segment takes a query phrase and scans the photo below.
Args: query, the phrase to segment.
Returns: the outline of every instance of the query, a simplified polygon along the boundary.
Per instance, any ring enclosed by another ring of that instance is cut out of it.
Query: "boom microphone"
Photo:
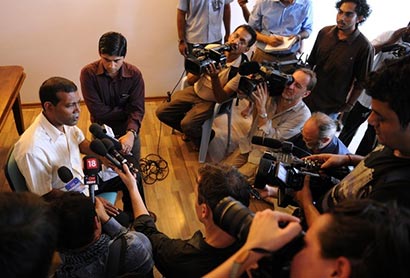
[[[270,148],[277,149],[282,148],[282,142],[276,139],[271,138],[267,138],[259,136],[253,136],[251,142],[253,144],[265,146]]]
[[[89,128],[89,130],[96,138],[101,139],[106,138],[110,140],[114,145],[115,149],[120,150],[122,149],[121,143],[116,139],[110,136],[105,133],[103,128],[98,124],[96,123],[92,123]]]
[[[74,177],[71,171],[68,167],[65,166],[61,166],[57,171],[59,177],[65,184],[64,188],[68,191],[77,191],[81,192],[85,189],[83,186],[82,182],[76,177]]]
[[[94,139],[90,144],[90,146],[91,150],[97,154],[105,157],[113,164],[118,168],[122,169],[122,165],[118,160],[108,153],[107,149],[106,148],[100,139]]]
[[[260,66],[258,62],[251,61],[253,62],[248,62],[242,63],[239,67],[239,74],[242,75],[246,75],[253,74],[259,72],[260,68]]]

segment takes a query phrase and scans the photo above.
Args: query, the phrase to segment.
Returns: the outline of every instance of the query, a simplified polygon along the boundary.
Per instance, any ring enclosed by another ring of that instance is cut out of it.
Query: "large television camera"
[[[219,64],[223,67],[226,63],[227,56],[223,53],[226,51],[231,51],[232,47],[228,44],[218,45],[212,44],[208,45],[204,48],[197,47],[193,49],[191,54],[185,59],[185,70],[190,73],[197,75],[199,75],[205,72],[208,65],[212,63]]]
[[[289,74],[284,73],[279,70],[280,66],[278,64],[280,63],[264,63],[261,65],[256,62],[248,62],[242,64],[239,68],[239,74],[243,76],[241,76],[239,85],[238,89],[249,97],[256,89],[257,85],[266,82],[268,90],[270,96],[276,96],[281,94],[286,85],[291,85],[294,81],[293,76]],[[288,61],[285,63],[293,64],[298,63],[298,60],[294,60]],[[281,62],[282,66],[285,62]]]
[[[278,186],[278,206],[283,207],[290,205],[296,205],[293,200],[293,192],[302,190],[305,176],[309,175],[311,180],[310,185],[314,201],[318,202],[330,188],[337,184],[340,180],[350,172],[348,168],[342,168],[325,170],[321,169],[321,162],[305,159],[300,159],[292,155],[293,145],[291,142],[282,142],[272,139],[255,136],[252,139],[252,143],[275,149],[275,151],[266,151],[260,161],[255,179],[254,187],[260,189],[265,188],[266,184],[274,186]]]
[[[239,242],[243,243],[246,241],[253,218],[254,214],[250,209],[238,201],[231,197],[224,197],[217,205],[213,211],[213,218],[215,223],[222,229],[232,236],[238,239]],[[259,277],[278,277],[282,278],[289,277],[290,264],[292,259],[304,246],[304,240],[303,242],[304,233],[302,232],[280,249],[272,253],[271,256],[263,259],[258,263],[259,267],[258,269],[252,270],[252,277],[258,278]],[[279,223],[280,227],[284,227],[288,224],[284,222],[283,223]]]

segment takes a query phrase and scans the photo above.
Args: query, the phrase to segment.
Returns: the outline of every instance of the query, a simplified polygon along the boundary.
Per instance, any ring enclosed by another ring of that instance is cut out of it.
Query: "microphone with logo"
[[[116,150],[121,150],[122,148],[121,144],[117,139],[110,136],[105,133],[104,130],[100,125],[96,123],[92,123],[89,128],[89,130],[95,137],[99,139],[103,139],[105,138],[111,141],[113,144]]]
[[[64,188],[68,191],[74,191],[83,192],[85,188],[83,183],[78,178],[73,176],[72,172],[69,168],[65,166],[61,166],[57,171],[59,177],[65,184]]]
[[[99,179],[98,174],[101,170],[101,164],[98,158],[88,155],[83,158],[84,184],[88,185],[89,189],[89,195],[93,202],[94,204],[95,202],[95,188],[96,184],[98,187]]]

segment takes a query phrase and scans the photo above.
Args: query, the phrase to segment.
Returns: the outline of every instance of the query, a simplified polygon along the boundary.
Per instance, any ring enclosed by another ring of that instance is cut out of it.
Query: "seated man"
[[[303,247],[293,258],[290,270],[290,277],[296,278],[309,277],[322,277],[329,278],[334,277],[355,278],[392,277],[409,277],[410,273],[407,263],[410,255],[410,211],[391,204],[382,204],[369,200],[356,200],[342,203],[329,212],[319,217],[305,235]],[[301,229],[297,219],[285,214],[268,210],[257,212],[251,225],[247,241],[240,250],[222,265],[204,277],[208,278],[239,277],[241,273],[250,268],[255,266],[260,259],[279,249],[298,235]],[[290,222],[285,228],[279,228],[279,222]],[[267,251],[262,254],[260,250]],[[271,273],[274,278],[276,273]]]
[[[145,93],[145,87],[142,75],[138,68],[124,61],[127,50],[127,40],[122,34],[115,32],[107,32],[101,36],[99,40],[98,49],[100,57],[99,60],[85,66],[81,71],[80,79],[82,93],[91,117],[91,121],[100,124],[105,124],[111,127],[115,136],[117,137],[121,144],[123,154],[133,153],[127,157],[134,165],[139,165],[140,153],[140,141],[139,134],[145,111],[144,101]]]
[[[225,52],[227,62],[226,67],[221,68],[217,65],[210,63],[206,69],[206,73],[199,75],[195,75],[191,73],[187,75],[189,84],[194,84],[181,91],[177,91],[172,97],[170,102],[165,102],[157,109],[156,114],[160,121],[183,133],[186,141],[189,138],[194,144],[195,148],[199,149],[202,131],[202,124],[211,117],[215,103],[220,103],[232,97],[237,89],[239,84],[240,76],[238,73],[238,69],[241,63],[248,59],[245,54],[256,40],[256,33],[249,25],[241,25],[231,34],[227,43],[232,47],[233,50]]]
[[[134,222],[134,230],[144,233],[150,240],[152,244],[155,264],[158,270],[167,278],[180,277],[188,277],[193,278],[202,276],[217,266],[238,250],[240,246],[239,242],[233,237],[216,225],[213,219],[213,212],[219,201],[225,197],[231,196],[245,205],[249,206],[249,186],[245,179],[235,168],[224,165],[214,165],[206,164],[199,168],[197,181],[198,185],[195,189],[196,200],[195,205],[195,211],[199,220],[204,226],[204,235],[198,230],[189,240],[176,239],[172,239],[158,230],[152,218],[149,214],[141,198],[136,186],[135,179],[130,172],[127,166],[124,165],[125,174],[119,169],[115,169],[129,189],[132,199],[138,202],[133,202],[134,214],[136,218]]]
[[[140,278],[151,271],[154,263],[152,256],[152,248],[148,238],[141,233],[127,230],[105,212],[103,205],[97,197],[95,207],[91,199],[78,192],[65,192],[60,198],[53,201],[54,208],[59,217],[59,234],[57,247],[62,261],[56,272],[56,277],[115,277],[126,274],[141,275]],[[119,259],[110,257],[116,254],[112,242],[113,238],[121,241],[120,250],[117,254],[122,254]],[[119,271],[112,276],[107,275],[113,269]]]
[[[372,111],[367,121],[375,128],[379,145],[366,158],[356,155],[339,155],[323,154],[310,157],[323,161],[322,168],[328,168],[352,165],[356,166],[353,171],[330,190],[324,197],[320,208],[324,210],[346,199],[359,199],[368,198],[385,202],[393,200],[402,206],[410,207],[410,111],[408,107],[410,100],[410,78],[410,56],[408,55],[385,66],[370,75],[366,85],[366,93],[372,97]],[[301,191],[296,192],[296,199],[304,212],[308,226],[319,216],[319,212],[313,203],[309,186],[309,180],[305,178],[305,185]]]
[[[89,149],[90,142],[87,140],[82,132],[76,125],[79,119],[80,109],[80,96],[77,90],[77,86],[70,80],[60,77],[53,77],[46,80],[41,86],[39,92],[40,99],[43,110],[37,117],[28,129],[22,135],[15,145],[14,153],[17,165],[24,177],[29,190],[39,195],[47,195],[46,197],[51,199],[62,193],[61,190],[65,191],[65,183],[58,177],[58,169],[63,166],[67,167],[72,172],[73,176],[83,181],[84,177],[80,153],[96,155]],[[122,190],[123,194],[124,212],[132,212],[131,203],[128,192],[118,176],[105,182],[99,184],[99,188],[95,193]],[[105,206],[110,213],[114,215],[118,214],[117,208],[105,201]]]
[[[34,277],[45,278],[49,277],[50,268],[57,241],[57,218],[47,203],[37,195],[27,192],[16,193],[12,192],[1,192],[0,196],[0,264],[2,277]]]
[[[336,129],[337,129],[335,121],[325,114],[320,112],[315,112],[305,123],[301,132],[288,140],[294,144],[294,146],[299,147],[293,149],[293,154],[300,158],[310,154],[324,153],[341,154],[346,154],[350,153],[346,146],[342,143],[336,135]]]
[[[255,105],[253,119],[248,136],[242,139],[239,144],[239,148],[232,153],[224,162],[238,168],[241,172],[252,180],[261,158],[264,152],[267,148],[250,144],[253,136],[258,136],[276,139],[281,141],[286,140],[297,134],[311,114],[309,110],[303,101],[303,98],[309,95],[316,82],[315,73],[308,69],[303,68],[296,70],[293,74],[294,82],[285,87],[281,95],[270,97],[266,84],[259,84],[256,91],[252,93],[251,97]]]

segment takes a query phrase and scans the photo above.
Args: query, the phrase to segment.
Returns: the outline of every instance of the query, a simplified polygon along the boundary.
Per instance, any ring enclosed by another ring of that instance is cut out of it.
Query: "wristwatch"
[[[259,114],[259,117],[263,119],[265,119],[269,116],[268,115],[267,113],[263,113]]]
[[[127,129],[127,133],[128,131],[133,133],[135,139],[137,137],[137,133],[136,130],[132,129]]]

